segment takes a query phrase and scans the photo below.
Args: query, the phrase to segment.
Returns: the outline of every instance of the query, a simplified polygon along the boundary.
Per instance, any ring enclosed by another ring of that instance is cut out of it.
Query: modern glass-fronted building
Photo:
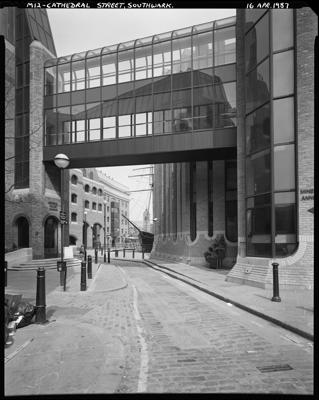
[[[55,190],[58,174],[52,161],[56,153],[67,153],[71,159],[70,168],[86,168],[99,166],[154,163],[154,195],[155,239],[152,254],[156,256],[206,266],[204,255],[214,239],[223,234],[226,242],[226,254],[222,264],[230,271],[225,279],[265,287],[272,283],[272,261],[280,262],[280,284],[312,287],[313,281],[314,130],[314,43],[318,21],[311,9],[306,7],[293,10],[237,10],[237,16],[59,58],[53,54],[48,43],[42,47],[32,41],[36,57],[30,56],[30,75],[35,68],[39,73],[30,80],[30,104],[39,104],[38,109],[29,111],[30,127],[42,126],[37,157],[28,157],[30,176],[37,173],[36,165],[42,164],[43,173],[39,179],[41,190],[48,193]],[[20,180],[20,185],[13,190],[28,188],[28,180]]]

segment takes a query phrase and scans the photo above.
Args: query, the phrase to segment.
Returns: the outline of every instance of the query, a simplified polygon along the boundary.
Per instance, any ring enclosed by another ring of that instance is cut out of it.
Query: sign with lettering
[[[301,197],[300,200],[303,201],[314,200],[314,189],[312,188],[308,189],[300,189],[300,193]]]
[[[48,202],[49,208],[49,209],[53,211],[57,211],[58,207],[58,203],[50,201]]]

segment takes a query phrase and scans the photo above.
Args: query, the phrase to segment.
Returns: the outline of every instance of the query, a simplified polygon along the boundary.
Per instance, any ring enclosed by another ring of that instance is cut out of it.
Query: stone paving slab
[[[259,288],[225,281],[225,275],[215,270],[200,268],[181,263],[166,262],[162,260],[154,258],[148,260],[163,268],[163,271],[175,273],[180,279],[184,279],[195,285],[199,286],[231,301],[242,305],[279,321],[305,333],[305,334],[313,337],[313,311],[314,305],[313,290],[304,290],[288,289],[280,290],[280,294],[281,302],[272,302],[273,290]]]
[[[32,324],[17,330],[11,338],[13,343],[5,348],[5,395],[9,396],[20,395],[57,394],[114,393],[118,388],[122,379],[126,356],[125,345],[120,336],[110,329],[106,329],[104,319],[105,313],[96,314],[92,321],[89,317],[91,310],[98,310],[110,301],[101,294],[98,297],[98,292],[109,292],[126,287],[127,283],[122,272],[111,264],[103,265],[92,263],[92,279],[87,279],[87,291],[80,291],[81,268],[72,267],[72,271],[67,278],[66,291],[60,285],[46,296],[46,317],[48,322],[41,324]],[[112,325],[116,325],[113,313],[108,319]]]

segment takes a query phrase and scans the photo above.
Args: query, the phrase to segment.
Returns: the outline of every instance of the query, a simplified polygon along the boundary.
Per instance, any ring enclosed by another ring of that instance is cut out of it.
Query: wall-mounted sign
[[[310,189],[300,189],[300,193],[301,197],[300,200],[303,201],[314,200],[314,189],[312,188]]]
[[[49,208],[49,209],[53,211],[57,211],[58,207],[58,203],[50,201],[48,202]]]

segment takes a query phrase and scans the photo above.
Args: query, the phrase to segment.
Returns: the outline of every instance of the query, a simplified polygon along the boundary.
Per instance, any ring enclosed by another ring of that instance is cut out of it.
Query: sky
[[[215,9],[211,8],[191,9],[183,9],[48,9],[48,14],[58,57],[128,41],[195,25],[235,15],[236,9]],[[149,169],[135,170],[143,166],[126,166],[124,167],[114,167],[102,168],[105,173],[126,186],[131,190],[149,189],[149,177],[128,177],[134,175],[148,173]],[[148,207],[150,192],[135,192],[130,194],[130,218],[135,221],[142,221],[143,211]],[[151,218],[152,218],[152,206],[150,206]]]

